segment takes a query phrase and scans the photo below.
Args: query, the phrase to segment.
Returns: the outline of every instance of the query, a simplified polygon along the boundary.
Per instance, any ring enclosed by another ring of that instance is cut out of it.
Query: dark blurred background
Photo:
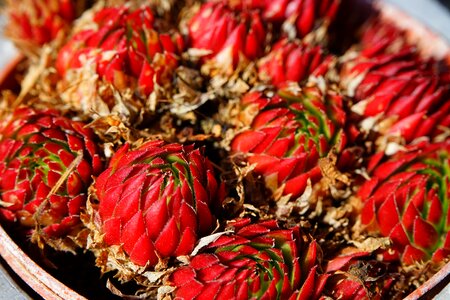
[[[450,7],[450,0],[440,0],[440,2],[444,3],[447,7]]]
[[[438,1],[445,5],[447,9],[450,9],[450,0],[442,0]]]

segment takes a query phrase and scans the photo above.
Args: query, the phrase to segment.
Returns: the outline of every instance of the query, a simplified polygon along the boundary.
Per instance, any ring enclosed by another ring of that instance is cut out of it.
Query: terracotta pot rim
[[[14,242],[0,224],[0,246],[0,254],[16,274],[20,277],[37,293],[45,299],[58,300],[68,299],[79,300],[86,300],[86,298],[80,295],[59,281],[48,273],[38,265]]]

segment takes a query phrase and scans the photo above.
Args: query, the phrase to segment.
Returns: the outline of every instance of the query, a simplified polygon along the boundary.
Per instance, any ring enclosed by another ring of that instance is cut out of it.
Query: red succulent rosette
[[[361,33],[357,47],[361,51],[360,56],[367,58],[374,57],[378,55],[390,53],[392,54],[406,49],[417,50],[414,46],[408,43],[406,33],[402,30],[390,22],[384,20],[379,16],[375,16],[366,23],[361,30]]]
[[[280,24],[284,22],[288,22],[292,24],[296,31],[297,37],[302,38],[322,26],[328,26],[335,18],[340,5],[341,0],[261,0],[223,0],[220,2],[224,2],[236,9],[258,9],[262,11],[262,15],[265,20],[276,24]]]
[[[24,0],[20,1],[8,0],[7,7],[7,14],[9,18],[9,22],[6,29],[6,33],[24,53],[29,54],[31,53],[36,54],[36,48],[39,49],[45,44],[50,43],[58,37],[68,33],[72,23],[80,12],[86,5],[85,1],[61,0],[50,0],[46,1],[40,0]]]
[[[298,40],[290,41],[286,39],[282,39],[274,45],[270,53],[259,61],[259,65],[258,69],[260,78],[276,86],[280,87],[290,82],[295,82],[300,83],[306,80],[310,76],[318,77],[323,76],[327,73],[331,66],[333,60],[333,56],[327,55],[323,49],[319,46],[310,46]]]
[[[190,46],[192,48],[206,51],[209,53],[204,58],[205,62],[212,64],[214,68],[219,69],[225,73],[230,74],[241,64],[245,64],[262,56],[265,48],[267,35],[267,29],[258,11],[254,10],[247,10],[239,11],[233,10],[228,6],[221,3],[213,2],[207,2],[201,6],[200,10],[193,16],[188,25]]]
[[[404,264],[411,264],[417,261],[424,261],[431,260],[438,263],[450,255],[450,212],[449,208],[450,182],[449,163],[450,141],[440,143],[430,144],[423,142],[417,145],[409,146],[406,151],[401,151],[388,158],[384,158],[382,153],[373,157],[369,163],[368,170],[372,178],[363,184],[358,194],[364,203],[364,207],[361,213],[362,224],[369,230],[390,238],[394,244],[392,249],[384,254],[385,259],[401,259]]]
[[[85,127],[84,123],[72,121],[52,110],[37,111],[30,108],[18,108],[8,117],[0,123],[0,191],[1,195],[0,216],[8,222],[16,222],[25,227],[35,228],[33,237],[43,239],[58,248],[56,240],[70,236],[75,237],[81,226],[80,217],[80,212],[87,202],[87,190],[92,181],[92,176],[98,175],[102,170],[102,160],[93,132]]]
[[[203,299],[207,298],[222,299],[317,299],[321,292],[327,279],[327,275],[320,275],[318,269],[320,249],[315,241],[303,241],[299,226],[288,229],[280,229],[275,219],[252,224],[250,219],[240,219],[229,222],[228,227],[232,232],[221,236],[200,251],[202,252],[191,258],[189,265],[178,268],[169,279],[170,284],[176,288],[174,296],[178,299]]]
[[[179,33],[160,33],[155,25],[155,18],[150,7],[144,5],[134,9],[129,5],[104,7],[94,13],[91,21],[96,25],[83,27],[75,33],[64,47],[59,51],[56,68],[61,76],[69,80],[68,73],[81,68],[88,64],[95,64],[95,71],[99,78],[114,85],[117,89],[134,88],[142,97],[146,97],[153,92],[157,85],[167,88],[171,84],[175,69],[179,63],[179,56],[183,50],[183,41]]]
[[[251,123],[250,128],[237,134],[231,144],[231,149],[234,155],[243,155],[247,163],[254,166],[254,173],[263,177],[267,187],[277,194],[289,195],[295,199],[302,195],[306,188],[308,183],[313,184],[319,181],[322,177],[321,169],[318,163],[320,158],[326,157],[334,146],[337,153],[343,151],[347,142],[347,137],[343,130],[346,120],[346,115],[343,109],[343,97],[337,93],[329,90],[324,93],[316,86],[308,86],[298,92],[285,89],[278,91],[277,95],[267,96],[259,92],[251,92],[242,99],[244,107],[256,106],[258,112]]]
[[[100,224],[99,230],[105,243],[104,247],[120,246],[130,261],[139,266],[155,266],[162,260],[191,253],[199,237],[209,234],[215,227],[215,219],[214,212],[221,206],[221,186],[214,176],[212,165],[199,149],[178,144],[165,144],[162,140],[145,143],[133,151],[128,144],[119,149],[111,159],[108,169],[103,172],[95,182],[95,194],[98,200],[98,220]]]
[[[450,73],[448,67],[431,59],[425,59],[419,55],[416,48],[408,44],[404,32],[389,23],[377,26],[380,22],[375,19],[368,27],[361,38],[356,57],[344,63],[341,75],[341,84],[355,101],[352,110],[361,116],[361,127],[366,131],[373,130],[386,137],[397,137],[404,143],[409,143],[415,139],[426,136],[434,138],[442,134],[450,125],[450,104],[448,100],[450,96]]]

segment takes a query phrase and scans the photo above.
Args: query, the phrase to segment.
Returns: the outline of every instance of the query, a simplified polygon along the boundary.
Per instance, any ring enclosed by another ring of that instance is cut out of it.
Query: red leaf
[[[372,99],[368,103],[365,109],[364,114],[366,116],[375,116],[386,111],[391,102],[396,96],[396,95],[392,93],[388,93],[384,94],[379,93],[379,94],[374,95]]]
[[[155,241],[167,223],[170,217],[165,197],[160,199],[153,203],[151,207],[145,212],[145,219],[147,226],[147,233],[152,240]]]
[[[196,273],[192,268],[188,267],[180,267],[175,271],[174,271],[170,277],[170,281],[172,282],[174,286],[180,287],[188,284],[196,278]]]
[[[163,229],[155,242],[155,246],[158,252],[164,257],[168,257],[174,254],[177,247],[180,241],[180,233],[177,225],[173,216],[167,223]]]
[[[223,283],[221,282],[208,282],[205,286],[205,287],[199,295],[194,299],[196,300],[208,300],[215,299],[221,288]]]
[[[270,231],[268,228],[260,224],[250,224],[246,226],[239,230],[238,234],[243,237],[251,239],[252,238],[256,236],[263,235],[261,234],[269,233]]]
[[[66,183],[68,184],[66,185],[67,193],[71,196],[75,196],[82,192],[84,192],[84,185],[82,181],[80,180],[79,176],[75,173],[71,173],[68,177]]]
[[[103,231],[105,234],[105,242],[109,245],[117,245],[120,243],[121,237],[121,233],[122,225],[120,219],[121,218],[110,218],[112,219],[105,220],[103,223]]]
[[[403,214],[402,219],[402,223],[405,228],[407,231],[412,232],[414,220],[418,217],[420,217],[420,212],[417,208],[413,203],[409,203],[406,209]]]
[[[446,259],[446,258],[450,257],[450,249],[445,249],[439,248],[441,249],[438,249],[434,252],[432,257],[432,261],[436,263],[440,263]]]
[[[299,159],[295,157],[293,158],[284,158],[276,165],[274,165],[272,169],[267,171],[264,175],[277,174],[278,184],[282,183],[289,178],[296,166],[299,160]]]
[[[311,298],[315,291],[315,282],[316,272],[317,266],[314,266],[309,272],[307,277],[301,288],[297,297],[297,300],[306,300]]]
[[[414,114],[407,117],[401,120],[389,129],[388,134],[393,135],[399,135],[405,139],[408,142],[412,140],[416,132],[419,125],[423,120],[425,114],[423,112],[419,112],[419,113]]]
[[[398,223],[392,230],[389,236],[395,245],[396,246],[401,249],[403,249],[405,245],[411,244],[410,243],[409,239],[401,223]]]
[[[197,215],[199,235],[203,236],[208,234],[213,230],[213,226],[215,219],[206,203],[204,202],[199,201],[198,203],[197,201]]]
[[[125,222],[131,219],[141,209],[140,205],[141,199],[141,193],[146,175],[144,172],[138,175],[128,179],[123,185],[123,189],[120,197],[117,202],[115,211],[115,215],[120,217]]]
[[[425,221],[421,218],[417,217],[414,222],[413,229],[413,239],[415,244],[420,247],[426,249],[431,249],[435,245],[439,238],[439,235],[434,226]]]
[[[363,257],[369,255],[369,253],[367,252],[357,252],[349,255],[341,256],[339,256],[330,261],[327,265],[326,269],[326,273],[331,273],[338,270],[342,269],[352,260],[356,258]]]
[[[126,252],[129,254],[134,250],[135,245],[142,236],[146,236],[146,227],[141,212],[137,212],[130,220],[121,220],[123,227],[121,237],[121,242]]]
[[[112,187],[108,189],[107,193],[103,194],[105,195],[101,197],[99,197],[100,202],[99,207],[99,212],[100,216],[104,221],[106,220],[114,214],[115,210],[115,208],[120,198],[122,193],[123,187],[122,185],[117,185],[119,186]]]
[[[210,254],[200,254],[195,256],[191,259],[190,266],[195,269],[198,270],[206,268],[207,268],[221,262],[219,260],[216,255]]]
[[[384,203],[382,204],[378,210],[377,216],[377,220],[380,228],[380,232],[385,236],[389,236],[392,230],[399,222],[399,213],[396,201],[394,196],[390,196],[390,197],[386,199]]]
[[[287,195],[292,194],[293,197],[297,197],[301,195],[305,190],[307,183],[308,178],[310,178],[309,173],[305,173],[292,178],[286,181],[285,188],[283,192],[283,194]]]
[[[402,261],[406,264],[411,265],[409,264],[413,264],[418,261],[424,261],[426,258],[426,254],[422,251],[410,245],[406,245],[405,249],[402,256]]]
[[[175,256],[187,255],[191,253],[197,241],[197,237],[196,233],[192,228],[188,227],[182,233],[181,239],[179,244],[175,252]]]
[[[230,282],[224,286],[222,288],[217,296],[215,300],[228,300],[233,299],[235,298],[235,294],[236,282],[234,281],[232,281]]]
[[[369,200],[365,202],[364,206],[361,212],[361,221],[363,225],[369,225],[373,223],[376,219],[376,213],[375,215],[376,209],[374,198],[370,198]]]
[[[432,189],[428,191],[428,201],[430,204],[429,210],[428,212],[427,221],[433,224],[439,224],[440,221],[444,215],[441,201],[438,196],[435,189]]]
[[[250,152],[258,145],[263,141],[266,135],[262,132],[256,131],[245,131],[234,138],[231,144],[231,147],[232,151],[239,152],[243,152],[245,153]]]
[[[187,284],[183,286],[178,288],[175,293],[177,299],[183,300],[187,300],[196,299],[197,296],[201,293],[203,288],[203,284],[197,281],[191,281]]]
[[[315,21],[315,17],[316,5],[314,1],[315,0],[305,0],[303,3],[302,9],[300,10],[296,25],[299,32],[299,37],[303,37],[309,33],[313,28],[314,23]]]
[[[197,278],[202,282],[208,282],[221,280],[221,275],[229,268],[223,264],[217,263],[213,265],[209,265],[207,268],[203,268],[197,272]]]
[[[155,252],[155,249],[151,241],[144,233],[135,244],[134,248],[130,254],[130,259],[135,263],[141,266],[148,264],[152,266],[156,265],[158,262],[158,258]]]

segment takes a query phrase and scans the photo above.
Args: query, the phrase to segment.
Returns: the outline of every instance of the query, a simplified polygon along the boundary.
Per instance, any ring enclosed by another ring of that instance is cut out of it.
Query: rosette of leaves
[[[17,223],[21,227],[30,231],[32,241],[47,244],[57,249],[66,250],[72,250],[78,242],[83,242],[77,238],[83,228],[80,218],[80,213],[85,207],[88,194],[88,188],[92,181],[92,177],[97,175],[102,171],[103,165],[96,139],[92,131],[86,128],[84,123],[73,121],[60,115],[57,111],[49,110],[38,111],[27,107],[17,109],[10,115],[0,122],[0,192],[1,196],[0,215],[5,221]]]

